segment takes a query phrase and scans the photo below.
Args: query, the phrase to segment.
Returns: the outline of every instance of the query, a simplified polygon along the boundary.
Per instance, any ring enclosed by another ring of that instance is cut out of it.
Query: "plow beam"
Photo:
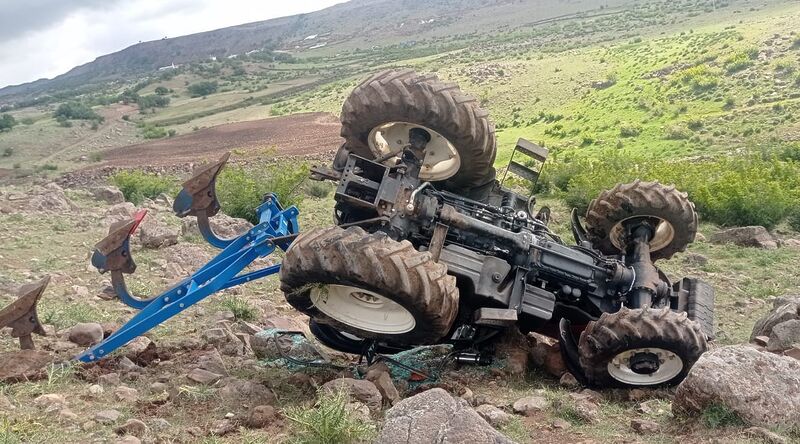
[[[11,336],[19,338],[20,348],[24,350],[33,350],[35,347],[31,336],[33,332],[43,336],[47,335],[38,318],[37,309],[37,305],[50,279],[49,275],[38,282],[24,285],[18,290],[18,298],[0,311],[0,328],[11,327]]]
[[[195,216],[198,223],[198,227],[205,240],[214,247],[222,249],[228,246],[235,239],[223,239],[216,235],[210,225],[209,218],[217,214],[221,208],[216,193],[216,180],[221,170],[228,161],[230,153],[226,153],[215,163],[201,167],[195,171],[192,177],[183,183],[183,188],[174,201],[173,210],[178,217]]]
[[[276,273],[280,270],[280,264],[241,274],[243,270],[257,258],[267,256],[277,248],[287,249],[296,235],[298,209],[293,206],[283,210],[275,195],[268,195],[258,208],[259,224],[237,238],[226,241],[227,245],[218,255],[185,280],[159,295],[147,300],[135,299],[135,307],[141,305],[141,311],[105,340],[80,354],[74,358],[84,362],[92,362],[98,360],[207,297],[219,291]],[[134,220],[118,227],[105,239],[98,244],[93,263],[102,271],[109,270],[121,280],[113,285],[123,301],[131,305],[125,298],[133,298],[125,288],[122,273],[131,273],[135,268],[128,247],[128,238],[139,222]],[[108,267],[117,266],[116,270]]]

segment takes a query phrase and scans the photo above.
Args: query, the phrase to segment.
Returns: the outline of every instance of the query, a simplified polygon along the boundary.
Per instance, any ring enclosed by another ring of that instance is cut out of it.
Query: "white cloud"
[[[75,66],[89,62],[101,55],[117,51],[141,41],[157,40],[163,37],[174,37],[256,21],[318,10],[343,1],[339,0],[303,0],[288,2],[274,0],[264,1],[238,0],[144,0],[120,2],[97,0],[30,0],[25,3],[19,2],[7,13],[0,15],[0,41],[0,87],[32,81],[42,77],[50,78],[63,73]]]

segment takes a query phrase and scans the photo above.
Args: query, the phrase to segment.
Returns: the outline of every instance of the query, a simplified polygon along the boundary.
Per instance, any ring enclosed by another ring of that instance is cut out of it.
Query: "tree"
[[[0,118],[0,132],[9,131],[17,124],[16,119],[12,115],[8,114],[3,114]]]
[[[94,120],[101,121],[104,119],[96,113],[88,105],[78,102],[66,102],[59,105],[54,114],[57,119],[82,120]]]
[[[165,87],[161,86],[159,86],[155,88],[155,92],[157,95],[162,96],[169,94],[169,90]]]
[[[214,93],[218,90],[218,85],[216,81],[201,81],[188,86],[187,89],[191,97],[197,97],[206,96]]]
[[[170,102],[170,98],[168,97],[157,95],[149,95],[145,96],[140,96],[137,101],[137,103],[141,111],[142,110],[147,108],[166,107]]]

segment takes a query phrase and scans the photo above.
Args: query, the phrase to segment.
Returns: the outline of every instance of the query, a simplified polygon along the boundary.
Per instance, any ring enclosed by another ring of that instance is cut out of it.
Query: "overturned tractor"
[[[180,193],[173,208],[179,217],[196,216],[203,237],[223,252],[184,281],[153,299],[141,300],[128,292],[123,276],[136,270],[127,241],[143,216],[111,228],[109,236],[98,244],[92,263],[102,272],[109,271],[120,300],[142,311],[115,333],[76,358],[85,361],[97,360],[195,303],[220,290],[280,272],[281,287],[290,305],[310,316],[310,331],[325,345],[344,352],[374,357],[425,344],[451,343],[456,362],[487,363],[493,359],[495,340],[509,327],[557,336],[570,371],[584,384],[596,386],[654,386],[680,383],[713,338],[713,288],[692,277],[673,282],[653,263],[684,250],[697,234],[697,216],[686,194],[658,183],[638,181],[613,187],[592,201],[583,221],[572,211],[573,246],[548,229],[550,210],[536,207],[536,197],[519,194],[497,180],[494,165],[496,149],[495,133],[486,111],[455,85],[407,70],[382,72],[362,82],[345,101],[342,112],[343,144],[330,167],[313,168],[312,179],[336,181],[334,225],[299,233],[296,207],[282,208],[276,195],[268,195],[257,210],[260,223],[237,239],[220,239],[212,230],[208,219],[219,211],[214,182],[227,157],[198,171]],[[515,148],[505,173],[535,183],[548,150],[521,139]],[[271,253],[276,247],[287,251],[282,264],[242,274],[251,261]]]

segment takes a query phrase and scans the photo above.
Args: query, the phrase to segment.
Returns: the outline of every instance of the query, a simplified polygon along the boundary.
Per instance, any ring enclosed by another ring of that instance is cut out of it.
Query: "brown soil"
[[[257,151],[272,148],[276,149],[278,155],[292,156],[321,154],[335,150],[343,142],[339,136],[340,124],[338,118],[328,113],[304,113],[290,116],[227,124],[199,130],[192,133],[145,143],[116,148],[107,151],[103,154],[104,166],[129,167],[149,165],[173,165],[219,157],[226,152],[234,150]]]

